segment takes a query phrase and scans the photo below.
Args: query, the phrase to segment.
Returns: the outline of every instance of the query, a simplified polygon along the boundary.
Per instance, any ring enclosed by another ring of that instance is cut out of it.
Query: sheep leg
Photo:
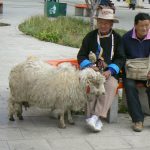
[[[60,114],[59,123],[59,127],[62,128],[66,128],[65,122],[64,119],[64,112]]]
[[[67,112],[68,120],[69,124],[74,125],[75,123],[72,117],[71,110],[68,110]]]
[[[24,120],[23,116],[19,113],[18,112],[17,116],[19,119],[20,120]]]
[[[11,115],[9,115],[9,120],[11,121],[15,121],[14,116],[13,118],[13,114]]]
[[[14,112],[15,110],[14,105],[12,101],[12,97],[10,95],[8,102],[9,116],[9,120],[11,121],[15,121],[14,117],[13,114],[14,116]]]
[[[23,113],[22,108],[22,104],[17,104],[19,105],[17,113],[17,118],[18,116],[19,120],[23,120],[22,111]]]
[[[23,113],[22,108],[22,103],[16,103],[15,106],[17,114],[17,117],[20,119],[18,120],[23,120],[22,111]]]

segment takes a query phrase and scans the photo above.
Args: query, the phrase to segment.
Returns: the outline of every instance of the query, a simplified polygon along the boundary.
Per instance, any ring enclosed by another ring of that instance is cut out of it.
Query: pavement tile
[[[41,138],[40,132],[37,131],[39,130],[33,127],[21,127],[20,130],[21,133],[25,140],[26,139],[37,139]]]
[[[4,128],[9,127],[8,123],[9,125],[8,114],[4,113],[0,113],[0,117],[1,115],[0,120],[0,128]],[[11,127],[12,127],[12,126],[11,125]]]
[[[36,139],[40,138],[51,139],[61,139],[62,137],[60,133],[58,132],[56,126],[55,128],[53,127],[27,127],[29,128],[24,127],[22,128],[20,128],[20,130],[22,134],[25,139]]]
[[[62,136],[63,137],[68,138],[83,137],[88,136],[86,135],[91,134],[87,131],[86,127],[82,126],[78,127],[75,125],[73,126],[69,125],[71,126],[68,125],[66,129],[58,129],[58,130]]]
[[[142,147],[140,148],[134,148],[131,150],[150,150],[150,147]]]
[[[46,140],[40,139],[38,140],[18,140],[10,141],[8,142],[10,149],[11,150],[52,150],[50,146],[47,142]]]
[[[93,150],[91,146],[88,144],[84,138],[62,138],[64,139],[54,140],[48,140],[48,141],[52,147],[53,149],[54,150]]]
[[[150,147],[146,147],[136,148],[119,148],[115,149],[117,148],[114,149],[113,147],[110,149],[99,149],[101,150],[150,150]]]
[[[109,137],[111,136],[106,137],[105,135],[105,137],[101,136],[95,136],[97,137],[89,136],[91,137],[87,137],[86,139],[90,144],[93,148],[94,150],[109,149],[114,149],[114,150],[118,149],[122,150],[120,149],[131,148],[133,148],[129,145],[131,144],[129,144],[125,141],[124,140],[122,137],[118,136],[113,136]]]
[[[137,149],[135,148],[149,147],[150,147],[150,132],[149,130],[149,135],[145,135],[147,136],[144,135],[146,134],[142,135],[139,133],[136,134],[138,135],[130,136],[125,136],[122,138],[134,148]]]
[[[0,140],[6,140],[19,139],[23,139],[23,137],[21,133],[19,128],[2,128],[4,129],[0,129]]]
[[[34,127],[34,125],[31,119],[31,117],[24,117],[24,120],[18,120],[18,118],[15,118],[15,121],[9,121],[9,120],[8,116],[2,116],[2,118],[0,118],[0,128],[4,128],[5,127],[9,128],[10,126],[10,128],[15,127],[13,128],[25,127],[23,126],[28,127]]]
[[[107,122],[104,122],[103,120],[103,125],[102,130],[99,134],[99,136],[103,136],[101,137],[106,136],[119,136],[120,134],[119,130],[118,129],[118,123],[111,123],[111,124]]]
[[[9,149],[8,145],[6,141],[0,141],[0,150],[9,150]]]
[[[54,127],[58,128],[58,120],[56,119],[50,119],[50,117],[46,116],[40,116],[42,117],[38,116],[39,117],[35,116],[37,117],[32,117],[32,121],[35,126],[40,127]]]

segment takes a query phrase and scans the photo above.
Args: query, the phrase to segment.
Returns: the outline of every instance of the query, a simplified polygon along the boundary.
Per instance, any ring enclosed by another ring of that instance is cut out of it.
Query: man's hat
[[[115,23],[119,23],[119,21],[115,16],[112,9],[108,8],[101,8],[103,9],[98,9],[94,18],[98,19],[98,18],[107,20],[111,20]]]

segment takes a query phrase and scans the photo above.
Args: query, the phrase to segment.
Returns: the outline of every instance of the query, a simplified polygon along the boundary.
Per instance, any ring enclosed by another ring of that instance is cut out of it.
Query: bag
[[[128,59],[126,62],[125,68],[126,72],[126,77],[130,79],[139,80],[145,80],[145,81],[147,80],[147,76],[148,72],[150,69],[150,57],[148,58],[144,58]]]

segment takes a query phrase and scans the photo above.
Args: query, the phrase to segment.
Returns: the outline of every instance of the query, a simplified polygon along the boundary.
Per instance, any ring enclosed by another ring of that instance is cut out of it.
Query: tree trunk
[[[90,14],[90,29],[93,30],[95,29],[94,21],[94,17],[95,11],[91,9]]]
[[[137,0],[136,6],[139,8],[142,8],[143,6],[143,0]]]
[[[95,13],[101,1],[102,0],[85,0],[85,1],[87,5],[90,10],[90,29],[93,30],[95,29],[94,23],[94,19]]]

